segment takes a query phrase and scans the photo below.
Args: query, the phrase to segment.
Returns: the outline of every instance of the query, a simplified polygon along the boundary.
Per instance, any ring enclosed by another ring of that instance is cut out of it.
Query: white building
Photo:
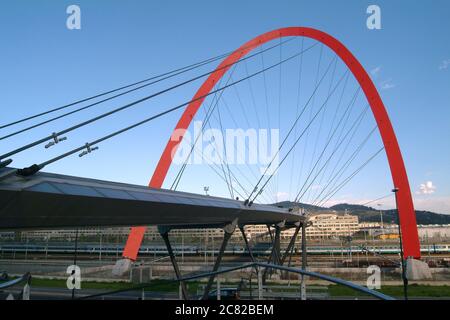
[[[342,236],[349,236],[359,231],[358,217],[347,214],[338,214],[334,212],[312,214],[309,221],[313,224],[306,229],[306,234],[308,239],[335,238]],[[21,233],[22,240],[75,240],[77,229],[59,229],[57,230],[49,230],[27,231]],[[223,230],[219,228],[209,228],[205,229],[197,228],[191,229],[172,229],[169,235],[173,238],[179,238],[183,237],[187,240],[192,239],[217,239],[219,242],[223,237]],[[114,237],[125,237],[129,234],[130,228],[126,227],[116,228],[103,228],[92,227],[88,228],[78,228],[78,234],[79,238],[107,236]],[[262,241],[270,240],[270,236],[266,225],[249,225],[245,227],[245,232],[248,238],[258,238]],[[156,226],[149,226],[145,235],[145,240],[149,241],[160,240],[161,238]],[[282,231],[281,236],[282,241],[289,239],[294,235],[295,227]],[[236,240],[241,239],[242,235],[237,229],[231,238]],[[274,228],[270,229],[274,234]],[[301,237],[301,231],[298,236]]]
[[[320,213],[310,216],[309,221],[312,225],[307,228],[306,232],[307,238],[313,239],[324,238],[336,238],[344,236],[351,236],[356,233],[360,230],[358,216],[346,214],[339,214],[332,212],[327,213]]]
[[[430,239],[439,240],[447,238],[450,238],[450,225],[420,225],[418,226],[419,238],[422,240],[426,240]]]

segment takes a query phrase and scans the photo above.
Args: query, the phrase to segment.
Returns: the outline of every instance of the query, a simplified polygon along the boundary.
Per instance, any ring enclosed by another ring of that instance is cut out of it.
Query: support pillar
[[[241,232],[242,236],[244,240],[244,242],[249,253],[251,260],[253,263],[256,262],[256,261],[249,243],[245,233],[244,226],[239,226],[239,228]],[[257,276],[258,274],[259,268],[256,266],[254,266],[254,267],[256,274]]]
[[[164,241],[175,272],[177,280],[181,279],[181,274],[170,242],[168,234],[170,230],[171,229],[160,227],[158,225],[158,229],[160,233],[160,234]],[[184,282],[179,280],[181,289],[181,295],[184,300],[188,300],[188,295],[186,286]]]
[[[294,224],[296,225],[296,228],[294,234],[291,239],[286,250],[281,259],[281,263],[279,264],[283,265],[287,257],[295,244],[296,239],[301,228],[301,223],[297,222],[299,223]]]
[[[280,256],[280,244],[281,230],[285,225],[285,221],[283,221],[275,225],[275,235],[276,236],[272,237],[273,241],[271,255],[268,262],[269,264],[273,261],[274,264],[278,264],[279,265],[281,261]],[[262,280],[264,285],[266,282],[268,269],[266,268],[264,271]],[[271,270],[268,271],[271,272]]]
[[[213,268],[212,272],[216,272],[220,266],[221,261],[228,242],[235,230],[237,224],[237,220],[236,218],[233,222],[227,225],[223,228],[224,232],[224,237],[217,257],[214,265]],[[208,296],[210,290],[214,281],[215,277],[214,273],[210,277],[204,291],[203,298],[201,299],[205,300]]]
[[[295,245],[295,242],[296,240],[301,227],[301,223],[299,222],[298,222],[294,224],[296,225],[294,233],[290,240],[290,241],[280,261],[280,265],[284,265],[285,261],[288,256],[291,257],[291,254],[293,249]],[[289,272],[283,272],[282,274],[284,279],[289,279]]]
[[[241,232],[244,242],[248,251],[252,262],[256,262],[252,251],[247,238],[245,233],[244,226],[240,226],[239,228]]]

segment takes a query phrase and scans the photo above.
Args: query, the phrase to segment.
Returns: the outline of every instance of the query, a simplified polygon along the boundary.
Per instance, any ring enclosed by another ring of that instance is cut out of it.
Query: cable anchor
[[[12,163],[13,160],[11,159],[6,159],[8,160],[0,161],[0,169],[5,167],[9,165],[11,163]]]
[[[79,156],[80,157],[82,157],[100,148],[98,147],[91,147],[91,144],[90,143],[86,143],[85,146],[86,150],[80,153]]]
[[[53,132],[52,135],[53,141],[52,141],[45,145],[45,147],[46,149],[54,145],[56,145],[56,144],[65,140],[67,140],[67,137],[64,137],[58,138],[58,136],[56,132]]]

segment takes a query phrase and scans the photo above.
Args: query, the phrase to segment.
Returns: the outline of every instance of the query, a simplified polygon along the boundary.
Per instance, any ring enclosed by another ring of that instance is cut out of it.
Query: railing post
[[[216,286],[217,300],[221,300],[221,290],[220,277],[218,276],[216,280],[217,284]]]
[[[307,259],[306,232],[306,222],[302,222],[301,224],[302,234],[302,269],[306,271],[307,265]],[[306,279],[304,275],[301,275],[301,300],[306,300]]]
[[[27,283],[26,283],[23,289],[22,296],[22,300],[30,300],[30,291],[31,289],[29,284]]]
[[[257,270],[258,286],[258,300],[262,300],[263,298],[263,284],[262,273],[259,266],[258,268],[257,266]]]

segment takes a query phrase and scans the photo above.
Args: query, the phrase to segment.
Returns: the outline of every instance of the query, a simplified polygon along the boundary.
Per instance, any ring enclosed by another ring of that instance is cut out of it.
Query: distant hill
[[[291,207],[295,206],[303,208],[306,210],[314,212],[327,211],[333,210],[343,214],[347,209],[347,213],[358,216],[361,222],[380,222],[380,210],[371,207],[346,203],[334,205],[329,208],[300,203],[295,203],[288,201],[284,201],[274,204],[280,207]],[[450,215],[434,213],[434,212],[416,210],[416,215],[417,223],[425,225],[436,224],[450,224]],[[396,210],[391,209],[389,210],[381,210],[383,215],[383,221],[386,223],[398,223],[398,219]]]
[[[297,206],[295,207],[300,207],[306,210],[319,211],[330,210],[327,208],[321,207],[307,204],[301,203],[296,203],[289,201],[285,201],[274,204],[275,205],[279,207],[286,208]]]
[[[357,205],[344,203],[345,204],[338,204],[331,207],[329,207],[329,209],[339,211],[344,211],[346,210],[354,212],[367,211],[375,211],[375,209],[373,208],[361,205]]]

